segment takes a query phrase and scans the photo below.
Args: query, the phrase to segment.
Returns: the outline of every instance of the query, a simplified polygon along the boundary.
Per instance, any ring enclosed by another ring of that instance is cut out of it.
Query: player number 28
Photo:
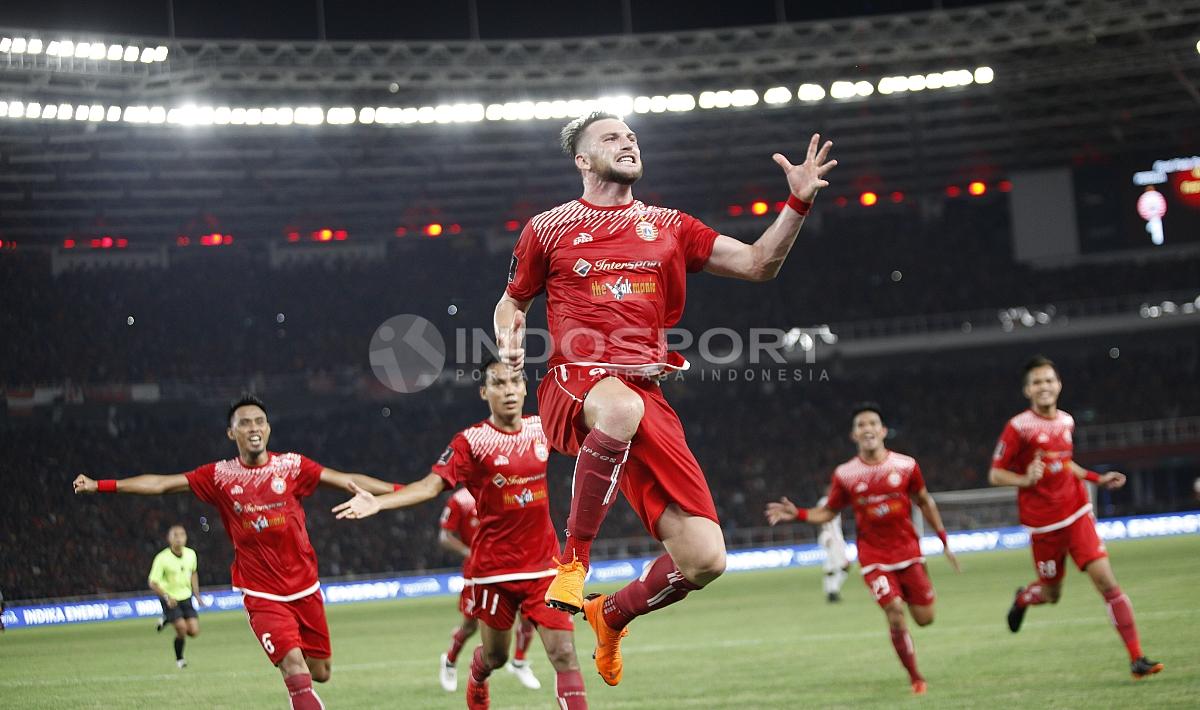
[[[275,653],[275,647],[271,639],[271,633],[263,633],[260,640],[263,647],[268,654]]]
[[[1040,575],[1045,578],[1052,578],[1056,576],[1056,561],[1052,560],[1047,561],[1038,561],[1037,566]]]
[[[872,592],[876,600],[878,600],[890,593],[890,585],[887,577],[882,576],[874,578],[871,583]]]

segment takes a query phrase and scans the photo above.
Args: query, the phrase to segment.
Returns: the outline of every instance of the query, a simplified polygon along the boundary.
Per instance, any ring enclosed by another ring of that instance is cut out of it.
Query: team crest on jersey
[[[577,246],[580,244],[591,242],[593,241],[593,237],[590,233],[582,232],[573,240],[572,245]]]
[[[493,484],[498,487],[503,488],[506,484],[507,480],[504,476],[500,474],[496,474],[492,480]]]
[[[592,269],[592,264],[584,259],[579,257],[572,270],[580,277],[585,277]]]
[[[235,513],[237,514],[241,514],[243,509],[241,503],[238,501],[234,501],[232,506]]]
[[[655,241],[658,237],[658,229],[653,223],[646,221],[641,221],[636,225],[635,230],[638,237],[645,241]]]
[[[280,477],[274,477],[271,483],[271,489],[277,494],[283,495],[287,489],[287,485],[286,480]]]
[[[549,454],[547,446],[542,442],[539,441],[535,443],[534,448],[535,455],[539,461],[544,462],[548,460]]]
[[[1047,443],[1049,440],[1049,436],[1044,433],[1040,433],[1037,437],[1037,443]]]
[[[501,454],[497,455],[493,461],[493,465],[496,466],[509,465],[510,462],[508,456]]]
[[[868,483],[861,481],[855,485],[854,490],[856,493],[860,493],[865,492],[868,488]]]
[[[894,471],[888,475],[887,480],[889,485],[893,487],[899,487],[901,483],[902,479],[901,475],[897,472]]]
[[[240,495],[244,493],[243,488],[239,485],[234,485],[230,490],[230,495]]]

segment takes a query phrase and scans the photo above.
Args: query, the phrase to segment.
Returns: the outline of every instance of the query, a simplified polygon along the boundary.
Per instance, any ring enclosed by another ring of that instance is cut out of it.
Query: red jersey
[[[546,475],[549,447],[538,415],[523,416],[521,429],[516,432],[503,432],[486,419],[457,434],[431,470],[452,487],[462,483],[475,499],[480,523],[471,545],[470,576],[477,584],[536,578],[554,575],[559,546],[550,515]]]
[[[869,464],[857,456],[835,468],[825,507],[836,511],[847,505],[853,505],[856,520],[858,558],[863,574],[879,569],[890,571],[905,568],[917,562],[923,562],[918,538],[911,520],[911,496],[926,488],[920,468],[914,458],[890,450],[879,464]]]
[[[1045,466],[1043,477],[1032,487],[1018,489],[1018,506],[1020,521],[1034,533],[1048,532],[1067,526],[1092,510],[1085,484],[1072,472],[1074,418],[1069,414],[1059,409],[1053,418],[1046,418],[1029,409],[1010,419],[1003,430],[993,455],[992,467],[1009,471],[1024,476],[1026,469],[1040,450]]]
[[[552,340],[550,368],[563,363],[628,366],[634,370],[659,371],[668,365],[665,331],[677,323],[684,309],[687,273],[701,270],[709,259],[718,233],[690,215],[674,210],[646,205],[639,201],[624,206],[600,207],[576,199],[530,219],[519,239],[512,258],[507,293],[521,302],[547,292],[547,319]]]
[[[234,560],[231,567],[233,586],[247,595],[280,601],[291,601],[311,594],[319,588],[316,555],[307,533],[301,499],[313,493],[319,482],[323,466],[297,453],[279,454],[268,452],[268,462],[259,467],[246,467],[236,458],[204,465],[185,475],[194,494],[203,501],[217,507],[227,534],[234,546]]]
[[[475,500],[470,491],[465,488],[459,488],[448,498],[441,514],[440,523],[441,528],[455,534],[466,546],[470,547],[480,525]],[[464,577],[470,577],[466,565],[464,565]]]

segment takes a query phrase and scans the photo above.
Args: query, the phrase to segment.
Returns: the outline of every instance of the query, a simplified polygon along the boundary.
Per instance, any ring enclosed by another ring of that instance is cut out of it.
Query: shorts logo
[[[287,483],[282,477],[274,477],[271,483],[271,489],[277,494],[283,495],[287,489]]]
[[[636,225],[635,230],[638,237],[645,241],[655,241],[658,237],[658,229],[654,224],[646,221],[641,221]]]
[[[572,245],[577,247],[579,244],[591,242],[593,241],[593,237],[590,233],[582,232],[573,240]]]
[[[493,461],[493,465],[496,466],[508,465],[510,462],[507,456],[501,454],[497,455]]]
[[[516,274],[518,267],[518,257],[514,254],[511,259],[508,276],[508,282],[510,283],[514,282]]]
[[[539,441],[535,443],[534,448],[535,456],[539,461],[544,462],[548,460],[549,452],[545,443]]]
[[[454,451],[452,446],[448,446],[439,457],[437,460],[437,465],[445,466],[449,463],[453,456]]]
[[[498,487],[503,488],[506,484],[506,478],[500,474],[496,474],[492,480],[493,484]]]
[[[234,485],[230,490],[230,495],[240,495],[244,493],[243,488],[239,485]]]
[[[585,277],[592,269],[592,264],[582,258],[579,258],[573,267],[573,271],[580,277]]]

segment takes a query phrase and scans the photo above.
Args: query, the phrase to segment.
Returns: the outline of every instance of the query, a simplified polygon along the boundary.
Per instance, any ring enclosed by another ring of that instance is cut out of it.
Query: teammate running
[[[826,556],[822,564],[823,572],[823,589],[829,603],[836,603],[841,601],[840,591],[846,579],[850,564],[847,558],[846,545],[843,534],[841,515],[839,512],[833,519],[821,525],[817,544],[825,550]],[[826,506],[828,497],[824,496],[815,504],[818,508]]]
[[[198,576],[197,557],[195,551],[187,546],[187,532],[181,525],[174,525],[169,529],[167,538],[169,546],[158,553],[154,559],[148,579],[149,587],[158,595],[163,614],[155,630],[160,632],[169,623],[175,628],[174,648],[177,668],[183,669],[188,666],[183,653],[187,637],[196,637],[199,633],[199,622],[196,606],[202,605]]]
[[[785,175],[790,193],[786,207],[753,245],[721,235],[688,214],[635,201],[631,187],[644,173],[638,136],[616,115],[599,112],[571,121],[561,132],[561,145],[583,177],[583,196],[534,217],[525,227],[513,252],[506,291],[495,307],[494,326],[501,357],[511,368],[523,368],[525,315],[537,294],[546,293],[552,352],[548,372],[538,389],[539,409],[552,447],[577,459],[567,537],[555,579],[546,596],[546,604],[574,614],[582,609],[597,638],[596,667],[607,685],[619,684],[624,669],[619,644],[633,618],[669,606],[718,578],[726,567],[724,538],[703,472],[687,445],[680,420],[660,391],[658,377],[687,366],[681,356],[666,351],[665,330],[678,322],[684,307],[687,273],[701,271],[753,281],[766,281],[779,273],[817,193],[837,161],[826,161],[831,144],[812,135],[805,162],[794,166],[780,153],[772,156]],[[620,488],[650,533],[667,548],[642,577],[615,594],[584,597],[583,590],[593,541]]]
[[[426,477],[380,497],[352,485],[355,497],[333,508],[338,518],[361,519],[385,509],[405,508],[431,500],[446,489],[462,483],[474,496],[480,521],[468,566],[472,613],[482,624],[482,645],[474,650],[466,692],[467,708],[484,710],[490,706],[488,676],[506,663],[516,613],[535,623],[548,657],[556,672],[555,695],[562,710],[586,710],[587,701],[573,641],[573,622],[569,614],[547,607],[542,600],[555,572],[553,559],[559,545],[550,516],[546,472],[549,449],[538,415],[522,416],[526,387],[523,373],[490,359],[480,366],[480,396],[489,404],[490,417],[457,433]]]
[[[470,580],[469,566],[471,546],[480,523],[474,498],[467,488],[459,488],[447,500],[440,518],[439,543],[443,549],[463,557],[463,580]],[[459,609],[463,617],[461,624],[452,631],[451,644],[447,652],[442,654],[439,665],[439,681],[444,690],[451,692],[457,691],[457,658],[465,642],[476,633],[478,625],[473,612],[473,591],[470,584],[464,584],[459,601]],[[541,683],[532,672],[531,664],[527,657],[527,651],[536,630],[534,624],[519,614],[515,627],[513,657],[504,667],[529,689],[540,689]]]
[[[1065,560],[1068,552],[1080,571],[1086,572],[1104,599],[1110,618],[1129,653],[1131,673],[1135,681],[1162,671],[1164,664],[1148,659],[1142,651],[1131,602],[1118,585],[1102,542],[1097,534],[1085,480],[1112,490],[1122,487],[1127,478],[1116,470],[1101,474],[1083,468],[1073,460],[1074,418],[1056,406],[1063,387],[1053,361],[1037,355],[1023,367],[1023,393],[1032,406],[1008,421],[995,448],[988,481],[994,486],[1017,486],[1020,522],[1029,529],[1037,580],[1019,589],[1006,619],[1012,633],[1019,631],[1028,606],[1057,603],[1061,595]]]
[[[331,673],[331,647],[317,570],[317,561],[307,533],[301,499],[313,493],[318,484],[345,490],[365,490],[383,493],[394,490],[395,485],[366,475],[337,472],[296,453],[278,454],[267,450],[271,429],[264,404],[256,397],[246,396],[233,403],[228,411],[226,436],[238,447],[238,457],[201,466],[187,473],[168,475],[144,474],[118,480],[96,480],[81,474],[72,482],[76,494],[111,493],[150,495],[191,492],[203,501],[217,507],[235,552],[231,571],[234,588],[242,592],[245,609],[255,637],[284,678],[293,710],[318,710],[325,706],[312,688],[312,681],[327,682]]]
[[[853,506],[858,534],[858,557],[864,581],[885,613],[894,649],[909,675],[913,694],[922,695],[928,690],[926,680],[918,671],[913,643],[906,624],[905,606],[918,626],[926,626],[934,622],[934,592],[911,518],[912,499],[916,501],[926,520],[942,541],[945,554],[954,571],[959,571],[958,561],[949,546],[936,504],[926,489],[920,467],[913,458],[887,449],[885,443],[887,432],[879,407],[872,403],[857,407],[852,416],[851,439],[857,444],[858,454],[835,469],[825,505],[801,510],[785,497],[767,505],[766,515],[770,525],[793,520],[822,524],[831,521],[841,507]]]

